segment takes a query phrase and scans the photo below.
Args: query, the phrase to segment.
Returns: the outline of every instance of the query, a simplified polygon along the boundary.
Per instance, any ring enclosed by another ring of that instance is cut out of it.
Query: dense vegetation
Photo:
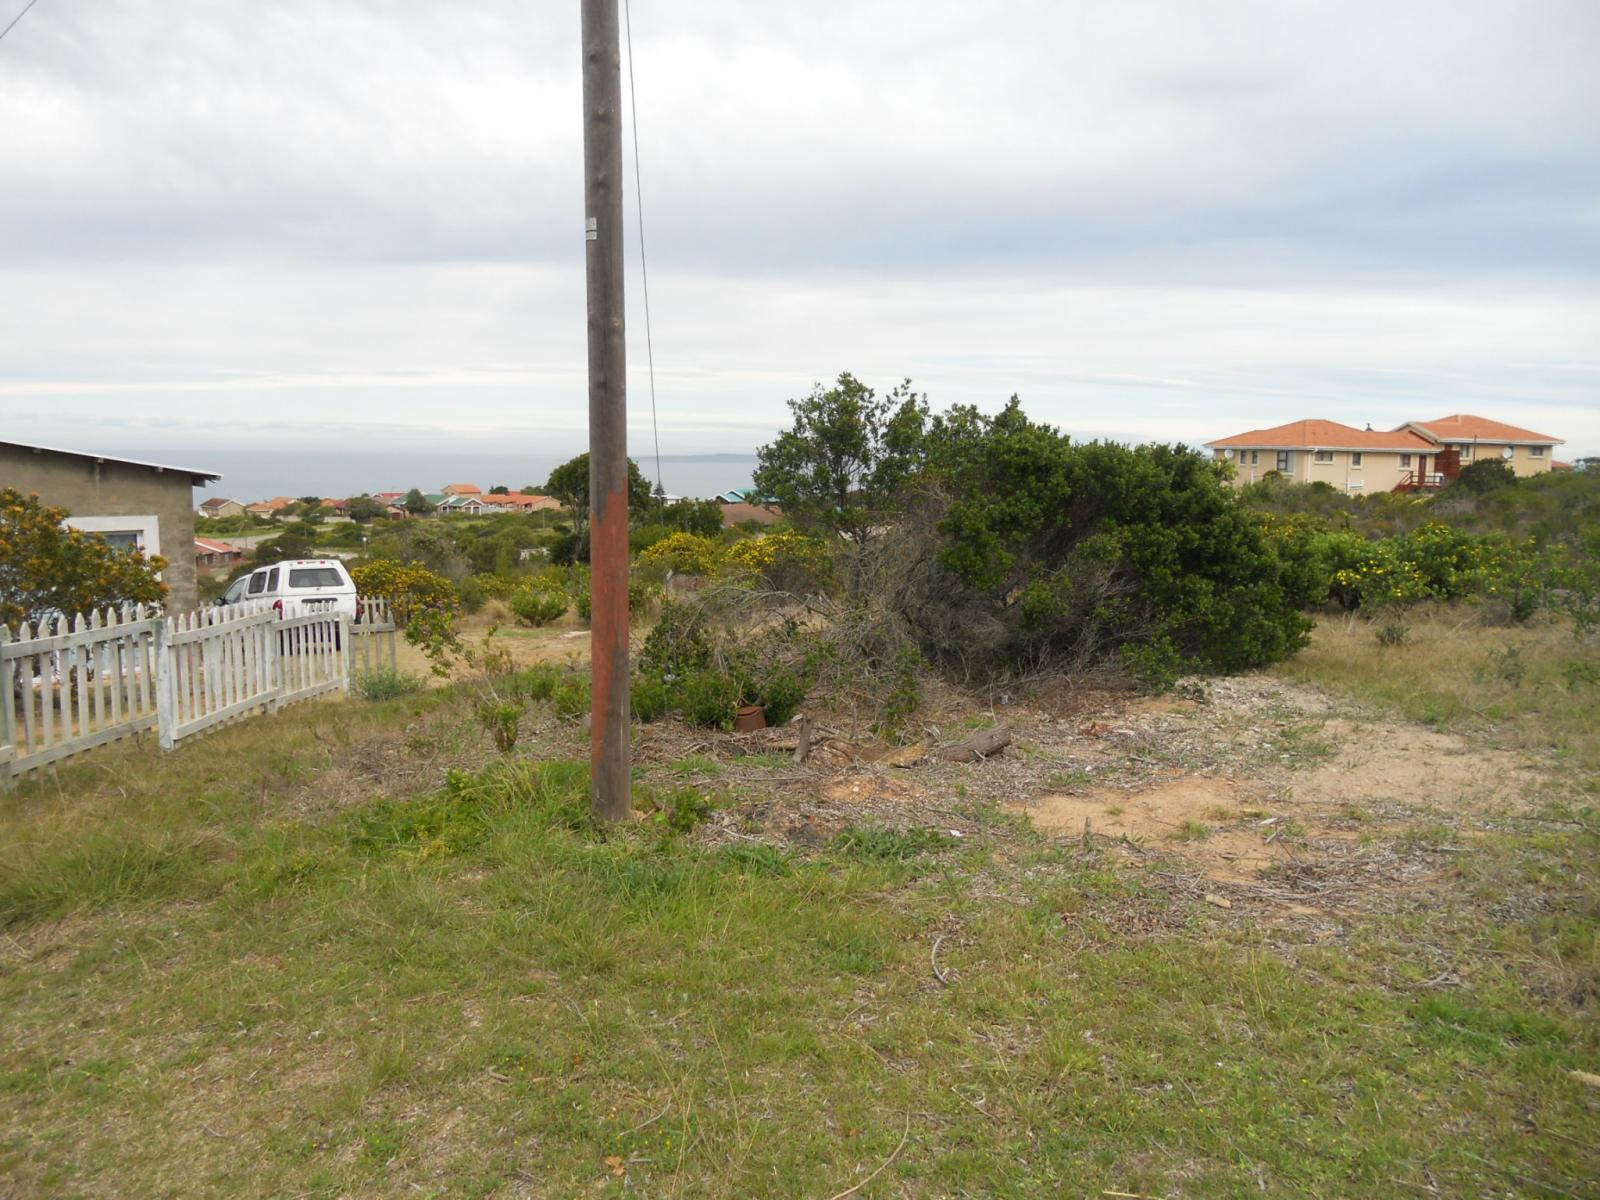
[[[168,590],[158,577],[165,563],[159,556],[145,557],[140,551],[115,549],[105,539],[61,524],[68,515],[63,509],[43,505],[36,495],[26,495],[13,488],[0,488],[0,627],[16,630],[23,624],[133,604],[160,604]]]

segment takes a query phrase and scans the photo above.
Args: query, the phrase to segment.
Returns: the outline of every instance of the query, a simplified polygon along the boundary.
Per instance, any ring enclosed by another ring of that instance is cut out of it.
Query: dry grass
[[[1192,818],[1216,829],[1174,851],[1039,836],[1000,806],[1063,780],[1129,806],[1178,772],[1272,771],[1309,781],[1345,761],[1344,727],[1305,689],[1249,678],[1218,681],[1191,703],[1008,711],[1018,742],[990,763],[797,770],[768,738],[711,736],[668,723],[641,730],[636,755],[647,785],[710,791],[724,807],[687,837],[657,817],[601,836],[585,825],[581,732],[541,710],[507,766],[444,777],[493,758],[466,704],[444,688],[382,704],[307,704],[166,754],[120,746],[0,800],[0,1194],[21,1195],[833,1197],[871,1197],[1585,1195],[1600,1191],[1591,1094],[1568,1074],[1600,1064],[1600,893],[1592,812],[1553,802],[1470,831],[1384,808],[1374,844],[1333,844],[1387,902],[1345,907],[1335,859],[1297,853],[1258,895],[1182,870],[1182,855],[1218,852],[1256,808],[1205,797]],[[1502,702],[1545,694],[1559,643],[1530,641],[1518,654],[1540,662]],[[1339,677],[1337,627],[1293,670]],[[1520,739],[1527,712],[1494,722],[1463,704],[1461,724]],[[1321,915],[1282,922],[1277,895],[1320,897]],[[1561,726],[1572,761],[1595,751],[1577,718]],[[973,711],[952,706],[929,736],[956,737]],[[1475,677],[1436,676],[1441,703]],[[1427,654],[1432,634],[1418,627],[1405,654]]]
[[[1320,619],[1309,648],[1272,671],[1277,677],[1315,684],[1335,695],[1390,710],[1437,728],[1479,735],[1492,744],[1553,756],[1587,774],[1600,771],[1600,639],[1578,637],[1569,625],[1544,620],[1524,626],[1484,624],[1478,607],[1419,607],[1403,617],[1370,621],[1358,615]],[[1377,631],[1397,619],[1408,629],[1403,645],[1381,645]]]

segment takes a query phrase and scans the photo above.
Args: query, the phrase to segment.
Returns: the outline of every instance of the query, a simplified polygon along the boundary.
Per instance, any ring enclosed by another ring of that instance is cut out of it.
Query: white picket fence
[[[383,659],[379,638],[388,640],[388,660],[394,664],[396,622],[384,601],[368,599],[357,621],[341,613],[312,613],[283,619],[265,602],[166,616],[133,608],[41,622],[13,636],[0,625],[0,784],[100,745],[154,729],[164,750],[212,728],[318,695],[348,691],[358,657],[365,667]]]

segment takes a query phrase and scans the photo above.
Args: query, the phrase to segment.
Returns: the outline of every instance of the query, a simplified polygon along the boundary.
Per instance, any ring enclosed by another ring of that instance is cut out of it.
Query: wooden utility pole
[[[620,50],[617,0],[581,0],[582,16],[588,373],[589,391],[592,621],[591,798],[594,815],[603,820],[625,820],[631,815],[631,757],[629,740],[628,483],[627,465]]]

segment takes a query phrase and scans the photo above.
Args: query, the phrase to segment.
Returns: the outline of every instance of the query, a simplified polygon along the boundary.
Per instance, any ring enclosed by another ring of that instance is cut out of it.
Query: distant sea
[[[543,486],[553,468],[572,457],[441,452],[426,454],[360,451],[343,454],[321,452],[217,450],[175,451],[125,450],[127,457],[222,473],[223,479],[197,492],[197,501],[219,495],[247,503],[280,495],[338,498],[382,491],[405,491],[413,487],[436,493],[449,483],[473,483],[485,490],[502,483],[515,491],[525,485]],[[733,488],[749,487],[756,462],[754,454],[720,453],[662,455],[661,481],[667,494],[705,498]],[[642,472],[654,482],[657,474],[654,457],[634,456]]]

